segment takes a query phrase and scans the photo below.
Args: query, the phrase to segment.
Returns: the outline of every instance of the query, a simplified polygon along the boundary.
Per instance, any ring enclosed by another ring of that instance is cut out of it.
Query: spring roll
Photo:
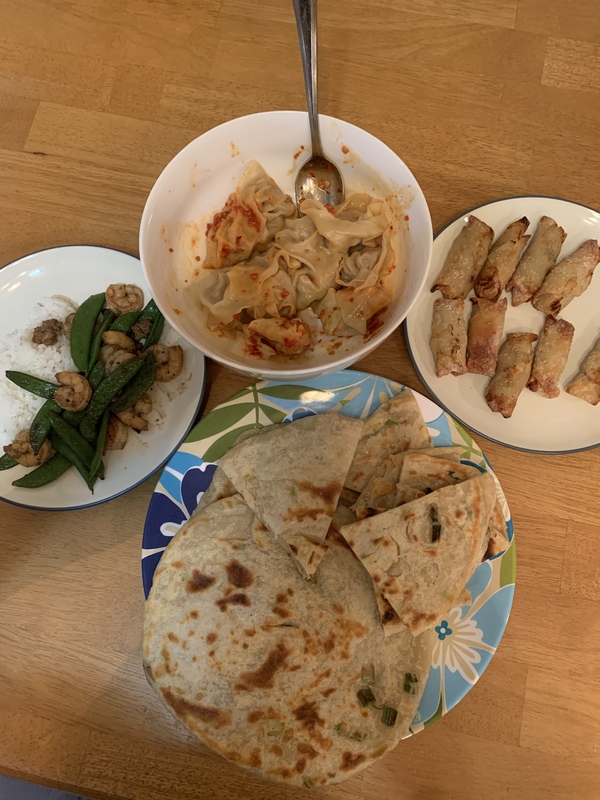
[[[591,350],[583,361],[580,367],[580,371],[593,383],[600,384],[600,339],[598,339]]]
[[[575,298],[581,295],[589,286],[595,269],[600,260],[600,247],[597,240],[587,240],[576,249],[573,253],[562,260],[549,272],[541,287],[534,296],[532,302],[535,308],[547,314],[557,315]]]
[[[538,393],[547,398],[554,398],[559,396],[560,392],[558,382],[566,365],[574,333],[574,326],[565,320],[548,315],[545,320],[541,335],[535,351],[530,378],[527,385],[530,390]]]
[[[467,372],[492,376],[495,374],[499,348],[502,338],[505,316],[508,304],[507,297],[495,302],[481,298],[472,298],[472,310],[468,325],[467,344]]]
[[[507,286],[512,291],[512,305],[517,306],[531,299],[540,288],[548,272],[555,264],[567,234],[551,217],[542,216],[527,248]]]
[[[430,344],[435,364],[435,371],[438,378],[449,374],[457,376],[466,373],[466,353],[467,335],[464,317],[464,299],[435,299]]]
[[[576,377],[566,388],[567,393],[579,398],[595,406],[600,402],[600,385],[593,382],[584,374],[580,372]]]
[[[533,353],[533,344],[538,338],[536,334],[530,333],[509,333],[499,351],[496,373],[489,383],[485,396],[486,402],[492,411],[501,413],[505,419],[511,417],[519,397],[530,376]]]
[[[473,286],[474,281],[485,262],[495,232],[486,224],[473,215],[470,215],[466,224],[454,241],[446,258],[444,265],[431,290],[433,292],[439,289],[445,299],[466,299]]]
[[[494,301],[498,300],[508,281],[513,275],[522,252],[531,237],[528,235],[524,235],[529,225],[529,220],[524,216],[509,225],[493,244],[488,254],[487,259],[474,284],[475,294],[479,297]]]

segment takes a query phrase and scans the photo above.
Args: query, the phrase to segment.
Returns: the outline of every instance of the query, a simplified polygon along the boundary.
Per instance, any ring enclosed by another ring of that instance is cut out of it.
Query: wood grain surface
[[[138,225],[147,193],[165,164],[192,138],[233,117],[257,111],[305,107],[299,55],[291,2],[281,0],[0,0],[0,264],[45,247],[74,243],[108,245],[136,254]],[[436,230],[465,209],[500,197],[525,193],[557,195],[594,207],[600,206],[600,19],[596,0],[320,0],[321,110],[364,127],[395,150],[413,170],[427,197]],[[139,559],[142,528],[156,476],[132,492],[101,507],[69,513],[45,513],[0,505],[0,772],[95,797],[125,800],[285,800],[305,797],[307,792],[268,785],[225,762],[186,736],[156,700],[142,673],[140,652],[143,606]],[[518,542],[518,576],[514,607],[500,648],[479,683],[456,709],[356,779],[314,793],[333,800],[399,800],[495,798],[600,798],[600,452],[594,451],[556,457],[525,454],[483,442],[511,505]],[[358,366],[422,389],[409,360],[401,330]],[[203,414],[246,384],[247,380],[210,363]]]

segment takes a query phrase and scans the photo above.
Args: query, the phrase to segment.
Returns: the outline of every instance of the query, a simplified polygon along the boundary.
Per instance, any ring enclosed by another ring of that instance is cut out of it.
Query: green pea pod
[[[52,445],[56,452],[68,460],[70,464],[73,464],[84,480],[90,490],[93,491],[93,487],[95,480],[92,479],[90,469],[82,460],[79,454],[59,435],[55,431],[51,439]]]
[[[94,457],[94,449],[78,431],[53,412],[48,413],[52,427],[61,439],[73,450],[84,465],[89,469],[91,463]]]
[[[140,317],[142,312],[136,311],[122,314],[116,318],[110,327],[110,330],[120,332],[127,334],[131,332],[133,327]]]
[[[89,367],[85,374],[89,375],[97,360],[102,344],[102,335],[108,328],[115,318],[115,314],[111,310],[107,310],[104,315],[101,325],[97,332],[93,338],[90,350],[89,361]]]
[[[88,297],[79,307],[75,313],[71,329],[70,340],[71,355],[78,369],[85,373],[90,365],[90,353],[92,344],[93,332],[96,321],[106,301],[105,292]]]
[[[101,471],[102,463],[102,456],[107,436],[110,413],[109,409],[107,407],[103,415],[98,434],[94,456],[91,463],[90,470],[91,475],[94,476]]]
[[[138,321],[142,321],[149,320],[153,322],[160,316],[162,316],[160,310],[156,304],[153,298],[151,298],[141,313]]]
[[[7,453],[0,458],[0,471],[6,470],[12,468],[19,463]]]
[[[73,411],[65,410],[62,415],[63,419],[70,425],[74,428],[78,426],[82,419],[85,414],[85,410]]]
[[[165,320],[164,316],[161,314],[154,322],[152,328],[145,341],[141,352],[145,351],[151,346],[158,343],[164,330]]]
[[[54,392],[60,386],[25,373],[11,370],[7,370],[4,375],[12,382],[21,388],[43,398],[50,399],[54,397]]]
[[[111,404],[111,410],[116,414],[126,410],[134,406],[137,401],[149,390],[155,380],[157,369],[156,361],[153,354],[149,353],[143,365],[139,371],[122,392]]]
[[[94,391],[105,377],[105,366],[101,361],[97,361],[92,367],[90,371],[88,377],[88,381]],[[78,412],[72,412],[75,413],[80,413]]]
[[[41,448],[51,429],[51,422],[49,416],[49,412],[53,412],[61,415],[62,409],[54,400],[49,399],[41,407],[35,417],[31,425],[29,432],[29,440],[34,453],[37,454]]]
[[[61,454],[55,453],[48,461],[16,480],[12,482],[12,485],[19,488],[38,488],[54,481],[67,471],[71,466],[71,462]]]
[[[86,409],[86,413],[80,425],[80,431],[89,442],[95,442],[98,424],[104,412],[116,396],[137,373],[143,365],[144,361],[137,359],[121,365],[101,382],[95,391]]]

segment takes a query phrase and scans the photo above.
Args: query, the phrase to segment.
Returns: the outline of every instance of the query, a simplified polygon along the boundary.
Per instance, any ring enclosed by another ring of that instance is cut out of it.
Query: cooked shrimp
[[[117,414],[117,416],[121,422],[127,426],[139,431],[147,431],[149,427],[148,421],[135,412],[134,408],[131,408]]]
[[[56,379],[62,386],[54,392],[54,399],[60,407],[66,410],[75,411],[83,410],[89,403],[92,393],[92,388],[88,381],[84,376],[74,372],[68,372],[64,371],[56,374]]]
[[[110,357],[114,355],[119,349],[119,348],[114,345],[105,345],[100,348],[98,357],[101,362],[106,365]]]
[[[115,371],[120,366],[136,359],[136,355],[119,349],[108,355],[108,356],[104,362],[106,375],[108,375]]]
[[[75,316],[75,312],[71,312],[65,319],[63,323],[63,331],[65,335],[69,338],[70,337],[73,320]]]
[[[136,352],[135,342],[130,337],[123,333],[118,331],[105,331],[102,336],[102,340],[106,346],[114,346],[121,350],[132,353]]]
[[[131,284],[111,284],[106,291],[106,301],[108,306],[114,313],[119,314],[142,310],[143,304],[143,291],[138,287]]]
[[[116,416],[111,415],[108,422],[106,442],[105,441],[104,453],[108,450],[122,450],[126,446],[128,435],[128,427],[121,422]]]
[[[37,454],[34,453],[29,440],[29,430],[22,430],[17,435],[11,445],[3,447],[4,452],[10,456],[23,466],[28,467],[33,467],[38,466],[46,462],[52,454],[52,449],[48,439],[44,440],[43,444]]]
[[[32,341],[34,344],[53,345],[57,343],[58,337],[62,330],[62,323],[56,319],[47,319],[35,328],[32,335]]]
[[[134,404],[133,409],[139,414],[149,414],[152,410],[152,401],[149,394],[146,393]]]
[[[157,344],[148,348],[148,352],[152,352],[156,360],[157,366],[156,380],[159,382],[167,382],[172,380],[180,374],[183,368],[184,354],[180,345],[168,346]]]

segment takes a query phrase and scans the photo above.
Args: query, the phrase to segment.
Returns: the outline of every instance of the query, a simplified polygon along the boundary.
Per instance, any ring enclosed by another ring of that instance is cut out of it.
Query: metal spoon
[[[310,127],[312,152],[309,158],[300,168],[296,177],[295,186],[296,203],[298,207],[304,199],[314,199],[326,204],[337,205],[344,201],[344,186],[342,177],[337,166],[324,156],[320,137],[317,104],[317,0],[293,0],[300,46]]]

